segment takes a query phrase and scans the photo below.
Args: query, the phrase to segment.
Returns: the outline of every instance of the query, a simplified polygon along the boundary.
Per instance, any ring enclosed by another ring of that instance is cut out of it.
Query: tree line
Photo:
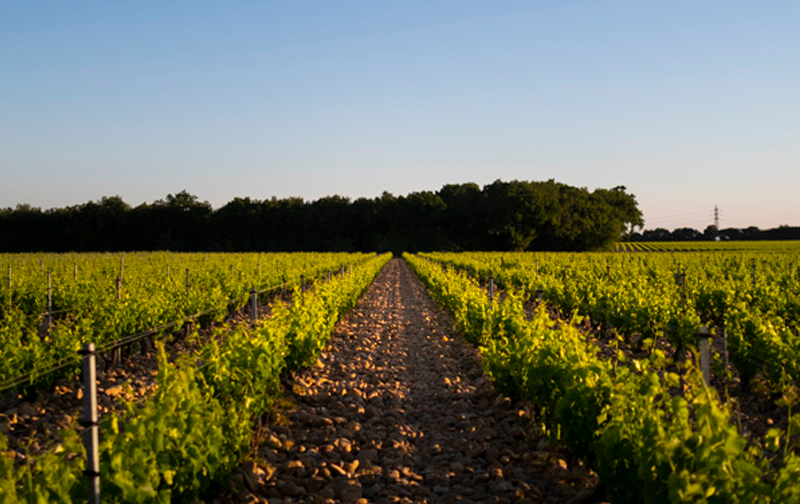
[[[622,186],[591,191],[553,181],[498,181],[481,187],[475,183],[449,184],[436,191],[413,192],[405,196],[395,196],[385,191],[380,197],[351,199],[333,195],[308,202],[300,198],[266,199],[236,198],[218,209],[185,191],[133,208],[117,195],[75,206],[44,210],[23,204],[0,210],[0,252],[44,251],[123,251],[146,250],[199,251],[339,251],[518,250],[596,250],[608,248],[636,226],[643,226],[642,216],[634,196]]]
[[[685,227],[675,229],[671,231],[664,228],[659,228],[632,233],[629,237],[630,241],[656,242],[677,241],[714,241],[765,240],[800,240],[800,227],[785,225],[770,229],[762,230],[754,226],[743,228],[724,228],[718,230],[716,226],[710,224],[701,232],[696,229]]]

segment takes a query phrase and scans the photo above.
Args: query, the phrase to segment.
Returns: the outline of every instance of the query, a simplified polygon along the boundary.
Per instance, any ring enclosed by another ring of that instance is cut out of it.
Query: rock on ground
[[[516,502],[579,503],[595,501],[596,477],[534,435],[528,406],[514,403],[496,393],[482,371],[479,354],[453,332],[451,320],[429,297],[424,287],[402,259],[393,259],[383,270],[357,306],[339,325],[317,365],[294,376],[293,383],[285,393],[294,405],[283,412],[285,420],[261,429],[254,437],[260,444],[253,461],[239,467],[231,479],[231,486],[216,501],[287,503],[366,503],[370,502],[429,503],[507,503]]]

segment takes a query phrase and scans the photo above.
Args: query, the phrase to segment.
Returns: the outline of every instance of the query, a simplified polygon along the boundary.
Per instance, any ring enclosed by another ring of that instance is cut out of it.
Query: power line
[[[662,213],[649,217],[645,215],[646,229],[692,227],[701,229],[711,224],[715,225],[717,229],[721,229],[723,225],[721,222],[724,216],[726,222],[725,226],[742,229],[753,226],[765,229],[776,228],[783,225],[800,226],[800,218],[795,214],[781,213],[757,210],[753,211],[740,208],[732,210],[728,209],[724,212],[718,205],[704,210],[698,208],[686,209],[673,213],[666,214]]]

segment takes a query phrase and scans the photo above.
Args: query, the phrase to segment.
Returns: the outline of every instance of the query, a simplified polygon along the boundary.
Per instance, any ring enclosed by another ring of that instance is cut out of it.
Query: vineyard
[[[788,240],[778,241],[770,241],[755,240],[751,241],[728,241],[660,242],[617,242],[614,247],[615,252],[678,252],[701,251],[773,251],[780,250],[788,252],[800,250],[800,242]]]
[[[609,254],[566,254],[436,253],[407,258],[434,295],[452,313],[462,331],[483,349],[485,366],[495,385],[510,395],[528,399],[539,408],[544,429],[594,467],[615,502],[798,502],[800,491],[791,484],[800,470],[800,460],[796,453],[800,418],[792,414],[797,406],[800,299],[800,271],[795,254],[775,252],[747,253],[697,253],[649,256]],[[741,425],[747,395],[774,397],[772,412],[783,416],[763,418],[765,425],[780,424],[783,428]],[[707,384],[698,368],[701,327],[718,334],[711,353],[713,376]],[[503,290],[490,297],[486,289],[495,282]]]
[[[16,403],[79,370],[78,350],[84,342],[93,342],[108,363],[123,355],[140,351],[141,343],[150,339],[157,364],[154,392],[135,402],[130,390],[122,394],[121,411],[102,418],[99,454],[104,502],[193,501],[206,488],[231,470],[249,444],[252,421],[267,410],[278,392],[281,371],[314,362],[340,316],[352,306],[389,257],[363,254],[274,254],[220,255],[131,254],[123,258],[103,255],[2,256],[9,276],[3,295],[3,325],[0,331],[3,355],[3,386],[6,393],[16,390]],[[3,416],[0,450],[11,455],[0,459],[0,502],[85,502],[88,498],[83,476],[86,455],[73,423],[60,431],[56,439],[30,441],[13,436],[29,422],[39,423],[47,412],[24,403]],[[270,296],[265,318],[251,317],[252,323],[236,323],[233,314],[257,296]],[[193,340],[192,351],[168,357],[167,345],[182,333],[184,339]],[[291,296],[285,303],[277,292]]]
[[[246,305],[253,290],[260,295],[280,288],[285,291],[299,286],[301,274],[310,281],[328,272],[339,270],[363,259],[360,254],[264,254],[226,255],[153,253],[122,256],[102,255],[4,255],[1,261],[7,275],[6,287],[0,290],[0,342],[0,389],[18,385],[36,386],[61,377],[56,370],[73,371],[77,368],[76,355],[82,343],[91,341],[103,350],[132,342],[132,337],[148,335],[156,339],[165,332],[180,330],[183,325],[194,320],[202,325],[221,320],[232,311]]]
[[[800,270],[795,247],[775,248],[761,244],[756,247],[636,254],[602,253],[422,253],[403,257],[434,299],[448,311],[459,333],[482,353],[483,370],[502,394],[531,406],[535,429],[576,457],[599,479],[604,497],[614,502],[800,502],[800,489],[794,483],[800,475],[800,392]],[[230,475],[250,448],[253,429],[281,394],[281,375],[318,365],[338,321],[349,311],[389,260],[388,254],[195,254],[137,253],[121,255],[102,254],[0,255],[0,270],[8,276],[0,286],[0,454],[0,502],[85,502],[89,497],[84,473],[88,455],[79,435],[81,348],[91,342],[97,350],[101,394],[98,456],[103,502],[194,502]],[[485,463],[487,475],[501,466],[478,449],[473,470]],[[344,409],[331,423],[348,425]],[[376,479],[354,469],[348,478]],[[361,415],[371,406],[349,403]],[[508,466],[505,471],[521,474],[525,468]],[[533,490],[524,485],[515,491],[526,495]],[[64,396],[50,404],[42,398]]]

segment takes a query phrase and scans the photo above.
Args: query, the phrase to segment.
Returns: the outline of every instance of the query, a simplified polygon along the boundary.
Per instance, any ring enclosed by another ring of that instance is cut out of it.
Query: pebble
[[[286,414],[288,427],[270,426],[266,441],[257,456],[277,466],[269,476],[261,478],[253,494],[268,497],[271,504],[279,499],[313,503],[431,502],[567,502],[581,494],[589,495],[598,481],[584,471],[570,486],[559,484],[559,478],[546,477],[562,468],[563,457],[542,439],[533,451],[524,440],[531,437],[531,409],[496,394],[481,369],[481,357],[458,337],[451,337],[451,322],[426,294],[423,287],[402,261],[395,259],[384,270],[356,308],[339,323],[328,348],[313,367],[300,372],[285,393],[295,404]],[[245,502],[233,492],[227,492],[222,501]]]
[[[110,397],[117,397],[122,395],[124,391],[124,387],[117,385],[119,386],[114,386],[106,388],[105,390],[105,394]]]
[[[14,447],[19,451],[33,441],[45,446],[51,444],[49,440],[56,438],[59,430],[70,427],[77,427],[71,423],[81,415],[83,394],[81,383],[77,377],[72,377],[59,384],[54,385],[52,393],[39,393],[35,399],[23,402],[2,412],[6,416],[13,419],[9,422],[0,421],[0,432],[8,438],[10,447]],[[123,410],[125,404],[117,399],[133,400],[150,394],[155,388],[155,378],[158,372],[158,354],[152,351],[146,355],[134,354],[123,360],[122,364],[126,369],[119,368],[104,369],[102,357],[98,359],[98,371],[97,376],[99,411],[102,416],[111,412]],[[170,354],[186,354],[189,350],[186,344],[172,343],[167,350]]]

